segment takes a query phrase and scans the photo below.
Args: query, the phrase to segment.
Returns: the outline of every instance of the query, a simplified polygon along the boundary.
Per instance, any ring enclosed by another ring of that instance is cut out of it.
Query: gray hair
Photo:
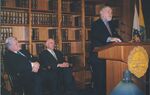
[[[14,41],[18,39],[15,37],[8,37],[5,41],[6,48],[9,49],[10,49],[11,46],[13,42]]]
[[[104,6],[100,11],[100,12],[101,17],[106,10],[111,10],[113,9],[109,6]]]

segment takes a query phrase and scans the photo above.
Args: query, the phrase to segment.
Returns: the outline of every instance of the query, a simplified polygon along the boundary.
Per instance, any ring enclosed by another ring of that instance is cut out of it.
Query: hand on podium
[[[108,37],[107,42],[122,42],[121,39],[114,37]]]

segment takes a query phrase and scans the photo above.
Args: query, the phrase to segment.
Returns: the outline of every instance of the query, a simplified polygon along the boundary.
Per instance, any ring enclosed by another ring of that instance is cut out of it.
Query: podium
[[[110,95],[111,90],[122,80],[123,75],[123,71],[127,69],[128,67],[128,62],[127,64],[128,58],[128,57],[130,53],[133,49],[135,47],[140,46],[144,48],[148,54],[148,55],[150,59],[150,43],[111,43],[105,46],[95,48],[94,51],[98,53],[98,57],[102,59],[106,59],[106,87],[107,95]],[[139,89],[145,90],[143,91],[147,94],[145,95],[150,95],[148,94],[149,92],[149,83],[148,85],[141,83],[140,82],[135,80],[134,82],[141,88]],[[144,79],[147,80],[149,80],[150,78],[150,71],[147,71],[146,75],[144,75]]]

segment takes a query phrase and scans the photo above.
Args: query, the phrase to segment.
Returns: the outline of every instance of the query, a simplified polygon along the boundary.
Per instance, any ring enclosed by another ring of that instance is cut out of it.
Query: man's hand
[[[38,62],[34,62],[30,63],[32,64],[32,72],[36,72],[34,73],[38,72],[40,65]]]
[[[113,38],[112,37],[111,42],[123,42],[118,38]]]
[[[58,64],[57,67],[64,68],[68,68],[69,67],[69,63],[65,62],[61,63],[63,64]]]
[[[122,42],[119,38],[113,37],[108,37],[107,42]]]

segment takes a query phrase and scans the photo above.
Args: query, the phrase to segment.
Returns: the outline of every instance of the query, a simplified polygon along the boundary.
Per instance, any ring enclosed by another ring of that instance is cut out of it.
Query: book
[[[13,36],[12,27],[0,27],[0,41],[4,42],[6,39],[7,38]]]
[[[37,28],[32,28],[32,40],[34,41],[38,41],[39,39],[39,29]]]
[[[57,40],[58,39],[57,36],[57,29],[48,29],[48,38],[54,38],[52,39]]]

